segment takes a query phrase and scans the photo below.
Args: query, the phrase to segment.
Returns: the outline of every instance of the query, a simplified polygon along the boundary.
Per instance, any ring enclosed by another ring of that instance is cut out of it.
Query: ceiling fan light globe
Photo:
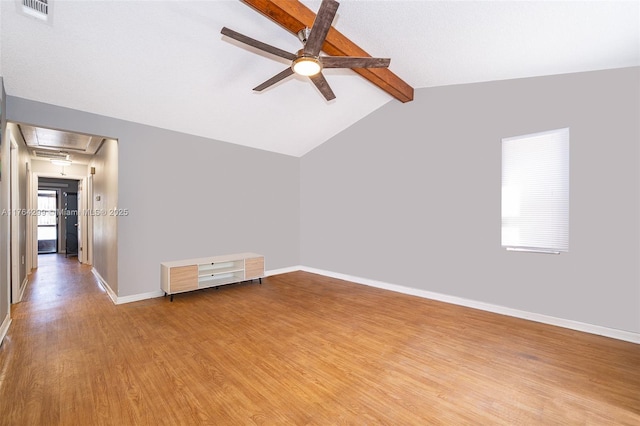
[[[302,57],[294,60],[292,64],[292,68],[295,73],[299,75],[306,76],[312,76],[317,74],[321,71],[322,67],[319,61],[314,58],[306,57]]]

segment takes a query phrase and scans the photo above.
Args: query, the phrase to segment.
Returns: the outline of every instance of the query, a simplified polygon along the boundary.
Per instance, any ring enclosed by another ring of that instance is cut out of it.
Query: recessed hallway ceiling
[[[287,66],[282,60],[239,48],[219,33],[223,25],[290,52],[302,47],[296,37],[239,1],[52,1],[51,22],[47,23],[21,13],[19,1],[5,0],[0,3],[0,72],[9,95],[300,157],[386,103],[399,102],[350,70],[326,70],[326,77],[338,99],[327,103],[308,80],[296,77],[256,94],[251,89]],[[373,56],[392,58],[389,69],[416,89],[438,86],[635,66],[640,65],[640,3],[635,1],[587,2],[526,2],[368,1],[342,0],[333,26]],[[320,1],[303,1],[312,10],[317,11]]]
[[[102,143],[103,137],[64,132],[59,130],[36,127],[28,125],[19,124],[18,126],[23,136],[28,147],[34,149],[60,151],[68,151],[72,153],[91,155],[95,154]]]

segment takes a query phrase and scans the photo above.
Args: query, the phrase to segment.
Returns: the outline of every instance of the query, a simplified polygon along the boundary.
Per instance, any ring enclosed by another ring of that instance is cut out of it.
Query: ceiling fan
[[[253,91],[261,91],[294,74],[308,76],[313,83],[320,91],[327,101],[334,99],[335,95],[329,85],[322,72],[323,68],[387,68],[390,62],[389,58],[358,57],[346,56],[331,56],[319,55],[340,3],[334,0],[323,0],[311,28],[303,28],[298,32],[298,36],[304,47],[295,54],[283,50],[241,34],[223,26],[221,32],[222,34],[238,41],[266,52],[292,61],[291,66],[254,88]]]

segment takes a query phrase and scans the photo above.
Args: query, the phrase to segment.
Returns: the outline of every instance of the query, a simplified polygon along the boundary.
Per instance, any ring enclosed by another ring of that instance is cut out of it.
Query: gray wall
[[[9,96],[6,101],[9,120],[108,137],[118,140],[118,207],[128,209],[130,215],[119,217],[117,226],[118,254],[117,296],[123,297],[160,291],[160,262],[253,250],[265,255],[267,269],[277,269],[299,264],[299,159],[106,117]]]
[[[616,70],[425,89],[417,90],[414,103],[391,102],[303,157],[301,163],[301,263],[306,266],[507,307],[632,332],[640,332],[640,133],[639,118],[640,68]],[[570,252],[559,256],[508,252],[501,248],[501,138],[570,126],[571,138]]]

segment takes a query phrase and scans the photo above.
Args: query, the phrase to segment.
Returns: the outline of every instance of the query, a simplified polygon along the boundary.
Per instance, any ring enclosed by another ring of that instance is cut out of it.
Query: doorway
[[[79,229],[80,225],[79,214],[80,180],[74,179],[46,177],[42,176],[37,179],[38,184],[37,193],[37,235],[38,255],[44,255],[56,253],[63,254],[67,257],[79,257]]]
[[[58,249],[58,237],[59,233],[58,224],[58,190],[50,189],[38,189],[37,216],[37,230],[38,254],[46,254],[57,253]]]

